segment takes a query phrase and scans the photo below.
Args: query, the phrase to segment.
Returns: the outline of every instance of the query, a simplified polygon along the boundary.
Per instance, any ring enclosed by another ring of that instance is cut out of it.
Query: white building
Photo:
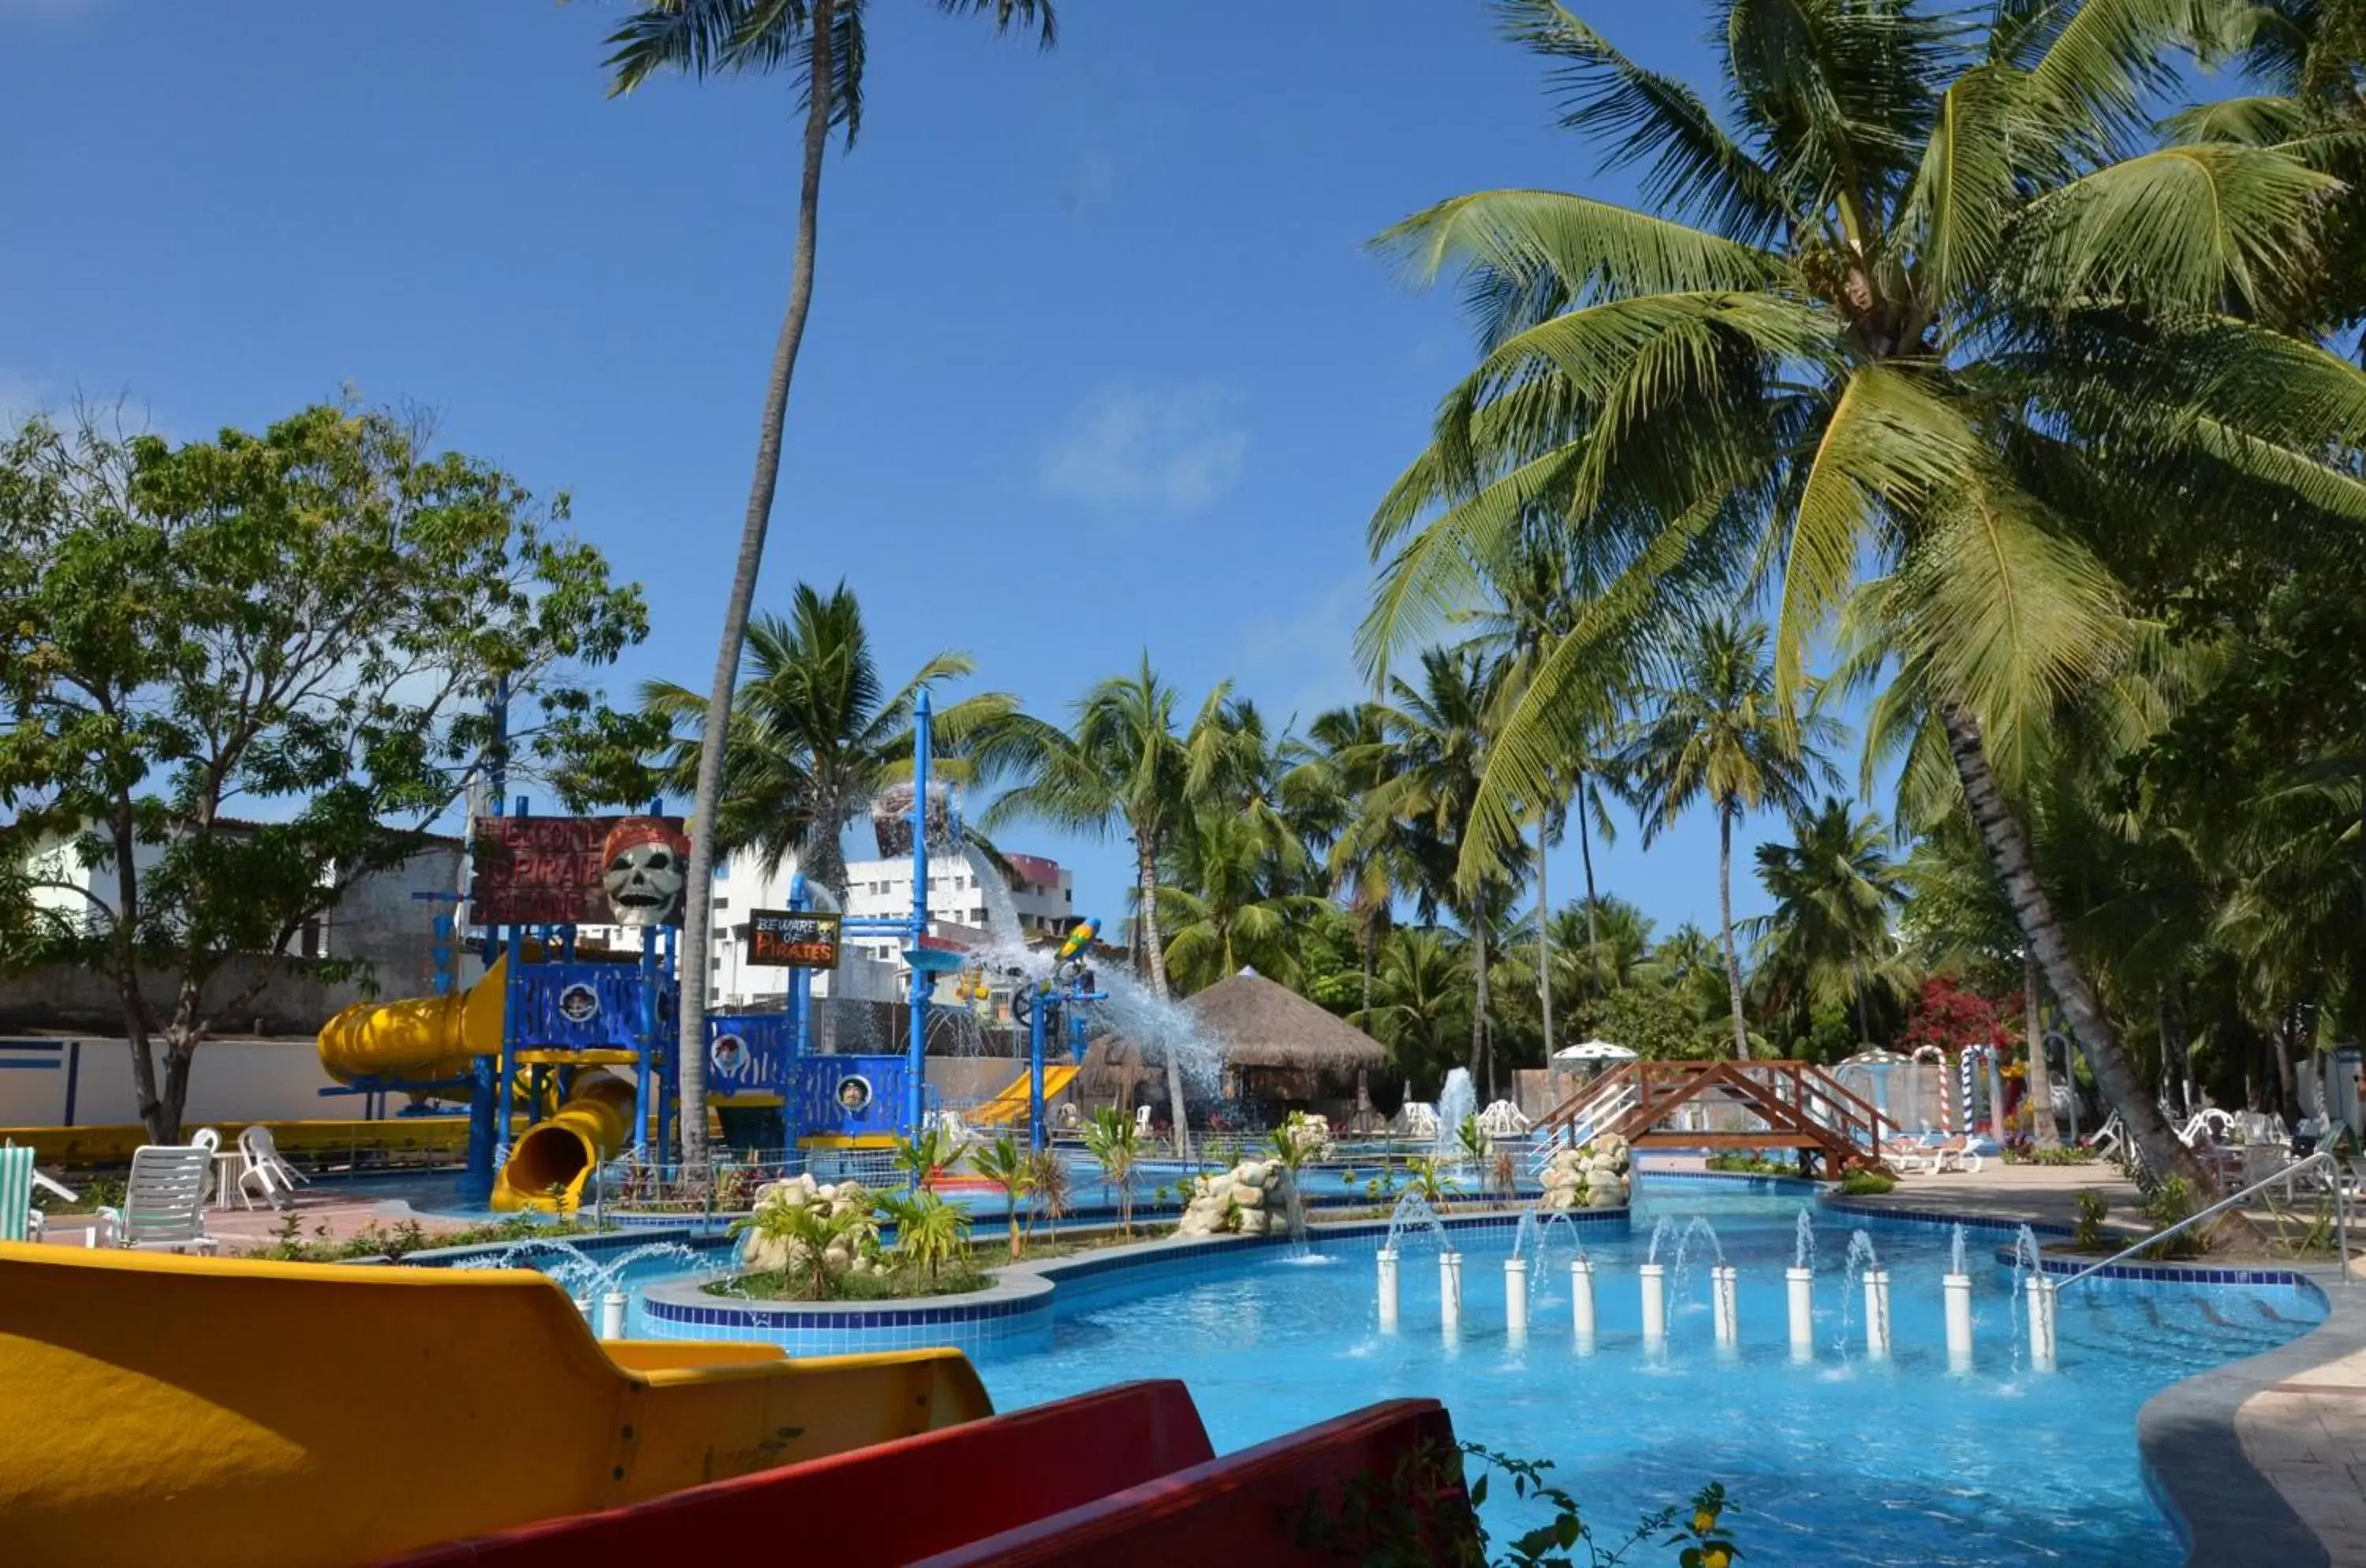
[[[797,867],[793,860],[768,876],[755,855],[744,852],[729,857],[716,876],[712,901],[714,931],[710,950],[710,1007],[762,1008],[781,1003],[788,991],[788,970],[747,964],[749,910],[786,908]],[[929,891],[931,934],[973,944],[986,940],[1003,892],[985,886],[981,877],[995,874],[965,857],[932,857]],[[1006,855],[1012,872],[1007,893],[1021,933],[1029,940],[1064,935],[1074,922],[1072,873],[1042,856]],[[908,980],[899,938],[850,938],[844,942],[847,957],[837,971],[816,974],[813,994],[879,1001],[903,1000]],[[902,919],[910,908],[910,862],[901,858],[850,862],[847,916]],[[587,926],[580,934],[586,941],[611,934]],[[618,942],[637,942],[637,933],[615,932]]]

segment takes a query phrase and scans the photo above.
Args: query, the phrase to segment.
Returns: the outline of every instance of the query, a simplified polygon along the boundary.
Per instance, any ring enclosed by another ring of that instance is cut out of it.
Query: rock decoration
[[[1292,1112],[1286,1122],[1274,1134],[1277,1140],[1286,1140],[1310,1163],[1328,1158],[1334,1150],[1334,1140],[1327,1118],[1318,1114]]]
[[[797,1209],[818,1204],[832,1215],[859,1211],[865,1219],[825,1249],[823,1260],[831,1272],[873,1273],[879,1266],[879,1224],[872,1216],[873,1197],[860,1182],[851,1179],[835,1184],[820,1183],[808,1172],[759,1188],[754,1199],[753,1213],[759,1224],[748,1232],[742,1261],[749,1269],[760,1272],[783,1270],[804,1265],[804,1245],[787,1237],[769,1235],[760,1226],[766,1208]]]
[[[1229,1170],[1193,1179],[1190,1195],[1176,1235],[1179,1239],[1232,1233],[1257,1235],[1286,1231],[1290,1179],[1287,1168],[1279,1163],[1246,1158]]]
[[[1626,1141],[1613,1134],[1577,1148],[1559,1150],[1549,1160],[1542,1175],[1544,1208],[1566,1211],[1583,1208],[1612,1208],[1625,1205],[1628,1200],[1629,1149]]]

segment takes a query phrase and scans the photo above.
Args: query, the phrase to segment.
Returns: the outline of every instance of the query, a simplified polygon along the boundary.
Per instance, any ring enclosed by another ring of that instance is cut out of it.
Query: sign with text
[[[518,817],[478,818],[473,822],[474,868],[469,895],[471,918],[477,924],[592,924],[633,927],[679,925],[682,917],[689,848],[679,818],[646,816],[600,818]]]
[[[839,962],[841,916],[832,911],[751,910],[748,963],[751,965],[834,970]]]

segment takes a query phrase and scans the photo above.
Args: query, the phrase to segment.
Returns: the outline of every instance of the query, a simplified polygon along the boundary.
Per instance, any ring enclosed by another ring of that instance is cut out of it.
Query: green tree
[[[2002,9],[1984,27],[1910,3],[1729,7],[1721,12],[1729,126],[1690,87],[1641,67],[1550,0],[1506,5],[1512,35],[1554,62],[1572,128],[1601,134],[1610,162],[1646,161],[1643,212],[1561,193],[1504,190],[1443,202],[1387,236],[1422,276],[1471,267],[1494,338],[1480,368],[1445,400],[1436,443],[1403,479],[1374,523],[1374,548],[1395,554],[1371,642],[1391,643],[1485,571],[1542,508],[1616,560],[1611,589],[1543,667],[1505,730],[1514,739],[1597,682],[1599,648],[1664,605],[1665,587],[1779,568],[1776,690],[1797,687],[1806,652],[1842,603],[1883,626],[1894,671],[1938,716],[1970,816],[2039,965],[2101,1086],[2153,1165],[2200,1175],[2134,1074],[2040,876],[2009,787],[2060,700],[2110,676],[2142,641],[2105,550],[2158,519],[2275,510],[2293,520],[2366,517],[2366,493],[2347,465],[2366,423],[2366,380],[2353,365],[2270,323],[2318,264],[2332,180],[2295,148],[2203,143],[2145,151],[2144,108],[2191,32],[2213,45],[2234,35],[2236,6],[2093,0],[2068,9]],[[1475,807],[1474,850],[1507,840],[1549,757],[1510,739]]]
[[[1032,1169],[1028,1152],[1011,1134],[1005,1134],[991,1143],[972,1149],[968,1166],[981,1179],[1005,1191],[1006,1215],[1009,1229],[1009,1258],[1015,1261],[1021,1256],[1023,1247],[1017,1204],[1032,1190]]]
[[[1373,840],[1402,832],[1406,836],[1408,858],[1420,878],[1414,890],[1424,911],[1451,910],[1471,942],[1470,972],[1475,990],[1467,1066],[1494,1098],[1493,1057],[1488,1049],[1489,966],[1487,927],[1498,906],[1507,903],[1517,886],[1525,855],[1517,841],[1504,843],[1492,856],[1469,853],[1465,843],[1473,802],[1488,766],[1494,704],[1503,672],[1501,662],[1473,652],[1432,649],[1421,654],[1422,684],[1391,676],[1380,715],[1383,740],[1358,764],[1370,768],[1378,780],[1365,796],[1360,816],[1341,840],[1361,850]]]
[[[774,500],[790,389],[813,299],[822,169],[833,127],[841,130],[850,151],[861,127],[867,51],[866,0],[644,0],[609,37],[612,95],[628,95],[658,73],[671,71],[693,75],[790,73],[806,107],[801,173],[788,299],[774,348],[760,418],[756,460],[702,729],[692,810],[688,890],[681,951],[683,974],[706,975],[715,835],[722,807],[728,724]],[[680,1008],[681,1144],[685,1161],[700,1164],[706,1158],[704,985],[683,986]],[[1051,0],[936,0],[940,11],[990,15],[998,32],[1018,24],[1036,28],[1045,48],[1053,42],[1055,25]]]
[[[1766,628],[1719,618],[1702,622],[1669,658],[1664,677],[1643,687],[1644,713],[1621,758],[1642,817],[1645,847],[1696,803],[1707,802],[1717,815],[1719,838],[1719,908],[1733,1048],[1741,1060],[1751,1056],[1731,896],[1732,836],[1745,814],[1771,807],[1794,814],[1805,806],[1811,779],[1831,772],[1816,747],[1838,730],[1834,720],[1779,698],[1766,652]]]
[[[897,690],[884,687],[856,596],[841,583],[826,595],[799,582],[787,616],[759,616],[747,630],[748,675],[737,691],[715,834],[716,854],[755,850],[769,874],[790,860],[842,905],[848,889],[841,839],[884,787],[911,782],[915,707],[920,693],[974,671],[966,653],[936,653]],[[971,697],[933,713],[934,772],[947,781],[973,784],[989,781],[1009,746],[1024,744],[1015,697],[992,692]],[[694,791],[707,699],[672,682],[650,682],[641,688],[642,707],[673,737],[659,778],[666,790],[685,795]]]
[[[1892,921],[1906,901],[1906,889],[1885,847],[1887,829],[1879,818],[1830,795],[1819,809],[1795,819],[1793,841],[1763,843],[1755,852],[1760,881],[1774,902],[1773,912],[1750,923],[1757,946],[1756,969],[1774,987],[1808,1012],[1840,1006],[1855,1010],[1859,1043],[1872,1043],[1866,1007],[1876,991],[1900,1000],[1909,978],[1899,960]]]
[[[1376,956],[1383,935],[1391,928],[1395,895],[1417,881],[1416,837],[1389,815],[1370,816],[1363,809],[1385,766],[1387,736],[1381,707],[1371,702],[1324,712],[1311,724],[1302,761],[1285,782],[1286,791],[1301,802],[1301,809],[1324,820],[1329,830],[1325,867],[1332,891],[1353,921],[1360,977],[1360,1005],[1355,1016],[1359,1028],[1371,1028]]]
[[[542,759],[561,728],[579,737],[601,728],[603,711],[571,673],[609,661],[647,633],[639,591],[613,584],[600,552],[565,536],[566,498],[540,506],[509,474],[464,454],[430,451],[424,430],[385,414],[321,406],[268,427],[177,446],[150,434],[126,439],[87,420],[69,434],[36,418],[0,443],[0,804],[17,816],[0,834],[0,857],[22,866],[34,852],[63,852],[113,874],[113,897],[99,897],[50,952],[108,976],[119,996],[141,1120],[155,1142],[176,1143],[197,1049],[224,1021],[240,1021],[287,964],[292,942],[359,880],[402,866],[491,767]],[[485,703],[505,682],[513,719],[503,739]],[[142,975],[171,977],[170,1001],[152,1000]],[[359,972],[350,960],[312,966],[332,979]],[[233,809],[268,820],[233,824]]]
[[[1242,754],[1239,732],[1227,724],[1228,686],[1215,688],[1187,729],[1177,729],[1177,693],[1155,673],[1145,654],[1136,673],[1098,682],[1078,702],[1073,725],[1065,732],[1039,723],[1027,728],[1032,743],[1019,764],[1026,777],[990,806],[982,821],[988,829],[1031,818],[1081,835],[1125,832],[1134,848],[1139,924],[1132,942],[1136,963],[1145,966],[1154,992],[1163,999],[1171,994],[1160,912],[1161,869],[1175,835],[1189,829],[1200,803],[1214,798],[1239,776]],[[1177,1155],[1188,1159],[1190,1145],[1178,1052],[1163,1053]]]
[[[884,1193],[873,1196],[873,1213],[895,1227],[894,1253],[920,1269],[931,1283],[937,1280],[944,1267],[963,1256],[968,1245],[971,1225],[965,1211],[932,1190],[917,1189],[908,1193]]]
[[[1425,1084],[1431,1098],[1456,1057],[1455,1036],[1467,1028],[1474,1000],[1468,955],[1451,933],[1432,926],[1393,930],[1381,942],[1366,1030],[1388,1046],[1411,1094],[1414,1082]]]
[[[1248,965],[1286,986],[1297,983],[1295,934],[1323,903],[1313,896],[1273,889],[1275,865],[1296,864],[1303,854],[1294,839],[1282,839],[1279,850],[1254,820],[1222,809],[1204,810],[1176,840],[1177,878],[1158,887],[1169,977],[1185,992],[1200,989]]]
[[[1083,1128],[1083,1141],[1117,1192],[1121,1233],[1130,1237],[1134,1177],[1140,1155],[1140,1134],[1135,1117],[1114,1106],[1098,1108]]]

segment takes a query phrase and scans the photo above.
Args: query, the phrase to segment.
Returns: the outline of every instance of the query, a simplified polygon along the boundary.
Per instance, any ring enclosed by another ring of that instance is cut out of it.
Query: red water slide
[[[1392,1484],[1424,1473],[1447,1482],[1419,1500],[1434,1562],[1463,1562],[1472,1529],[1447,1412],[1434,1400],[1384,1402],[1219,1459],[1183,1383],[1145,1381],[794,1466],[708,1485],[623,1508],[529,1526],[403,1557],[386,1568],[644,1568],[670,1562],[766,1561],[869,1568],[1116,1564],[1125,1568],[1249,1568],[1253,1564],[1335,1562],[1324,1551],[1300,1546],[1299,1520],[1313,1499],[1337,1501],[1356,1476]]]

